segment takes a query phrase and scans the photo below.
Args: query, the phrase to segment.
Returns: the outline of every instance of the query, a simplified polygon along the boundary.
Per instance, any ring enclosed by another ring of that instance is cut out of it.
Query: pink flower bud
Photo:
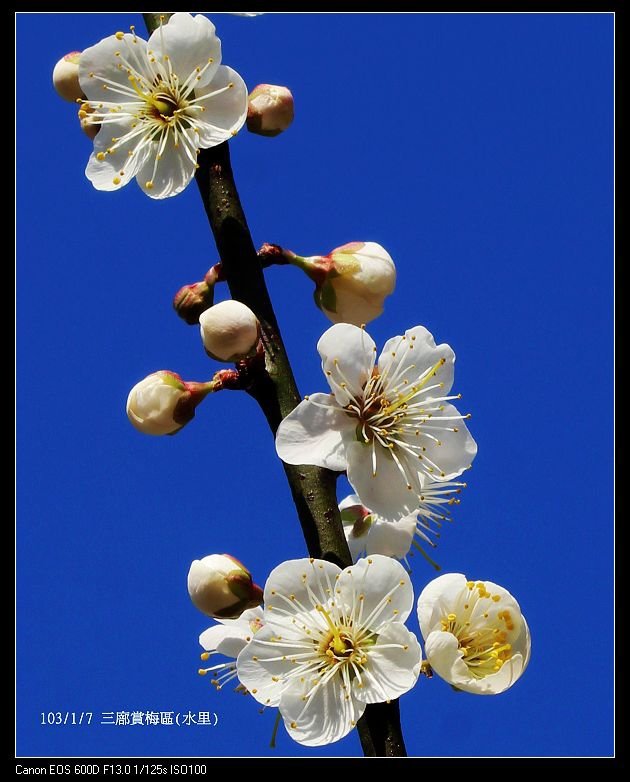
[[[247,121],[247,127],[250,132],[265,136],[276,136],[288,128],[292,123],[294,116],[294,102],[292,94],[287,87],[265,84],[261,84],[254,88],[249,97]]]

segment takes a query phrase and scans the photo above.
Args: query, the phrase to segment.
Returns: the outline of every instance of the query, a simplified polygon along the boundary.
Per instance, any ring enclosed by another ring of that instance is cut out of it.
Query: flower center
[[[515,628],[511,612],[507,609],[495,613],[492,606],[501,600],[500,595],[492,595],[487,591],[484,582],[467,582],[468,592],[463,603],[458,604],[456,611],[448,614],[441,619],[441,629],[445,632],[449,632],[455,636],[470,674],[477,680],[501,670],[503,664],[513,656],[512,646],[507,640]]]
[[[410,385],[407,379],[401,377],[400,383],[392,383],[385,372],[382,376],[375,367],[363,390],[363,397],[358,407],[351,404],[347,406],[348,413],[360,419],[357,433],[364,442],[369,442],[375,438],[388,448],[394,448],[397,443],[396,436],[405,436],[406,432],[405,423],[406,419],[413,419],[417,427],[433,416],[422,402],[414,402],[415,398],[423,392],[429,380],[434,377],[444,361],[440,360],[432,367],[416,382]],[[413,365],[407,369],[414,369]]]
[[[346,636],[342,636],[337,630],[324,637],[319,645],[319,652],[330,658],[342,659],[352,654],[354,649],[351,639]]]
[[[161,117],[166,119],[173,116],[173,115],[179,107],[178,102],[173,96],[165,92],[158,92],[147,98],[147,102],[158,112]]]
[[[352,627],[335,623],[327,610],[318,604],[317,610],[321,613],[329,627],[329,632],[318,642],[318,650],[322,660],[327,667],[336,665],[338,663],[349,663],[364,664],[367,659],[354,639]]]
[[[356,435],[359,441],[370,442],[375,438],[386,437],[388,432],[396,423],[398,417],[389,414],[390,403],[386,397],[382,388],[381,377],[378,370],[374,369],[363,390],[363,398],[349,404],[345,407],[349,415],[358,419]]]

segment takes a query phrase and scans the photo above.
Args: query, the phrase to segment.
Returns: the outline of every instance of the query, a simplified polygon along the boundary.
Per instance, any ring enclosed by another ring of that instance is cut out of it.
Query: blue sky
[[[259,82],[287,84],[296,98],[296,120],[288,132],[272,140],[243,132],[230,144],[236,178],[255,243],[276,242],[303,254],[323,253],[350,240],[379,241],[398,264],[399,283],[384,312],[368,329],[378,343],[420,323],[457,353],[456,386],[480,449],[461,504],[436,553],[443,570],[501,583],[517,597],[533,633],[532,662],[522,679],[507,693],[490,699],[454,692],[438,678],[422,682],[400,702],[410,756],[610,755],[613,748],[612,462],[613,192],[613,18],[611,14],[544,14],[272,14],[253,19],[214,15],[226,63],[239,71],[251,89]],[[140,15],[17,14],[17,293],[18,299],[17,754],[60,756],[357,755],[361,751],[355,734],[322,750],[299,747],[281,730],[276,751],[269,749],[274,710],[259,714],[252,700],[198,678],[198,634],[210,623],[190,605],[185,579],[191,560],[210,553],[228,551],[248,564],[260,584],[278,562],[307,554],[273,442],[252,399],[227,391],[205,401],[193,422],[175,438],[144,438],[129,425],[124,408],[129,387],[153,370],[171,369],[199,381],[221,367],[204,356],[197,330],[176,319],[170,300],[180,285],[200,279],[218,258],[195,185],[165,202],[152,202],[134,183],[114,194],[95,191],[83,174],[92,144],[78,128],[74,108],[55,96],[49,76],[58,57],[142,21]],[[314,345],[329,323],[312,304],[310,283],[296,268],[269,269],[267,279],[302,394],[325,389]],[[101,726],[101,713],[114,711],[217,712],[218,726]],[[41,712],[93,712],[90,725],[41,726]],[[435,575],[423,559],[414,558],[412,578],[417,593]]]

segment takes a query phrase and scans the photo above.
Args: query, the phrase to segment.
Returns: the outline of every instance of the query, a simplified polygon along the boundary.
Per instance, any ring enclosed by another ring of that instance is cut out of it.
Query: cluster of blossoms
[[[422,670],[422,650],[415,635],[404,625],[413,608],[413,588],[408,574],[397,560],[376,553],[344,569],[324,560],[310,558],[283,562],[271,572],[264,588],[264,608],[248,608],[236,619],[225,618],[200,634],[204,662],[215,652],[230,659],[199,670],[202,675],[210,674],[217,689],[237,678],[237,690],[250,693],[263,707],[278,707],[288,733],[298,742],[310,746],[327,744],[343,738],[355,727],[367,704],[384,702],[401,696],[414,687]],[[529,629],[517,602],[507,590],[491,582],[471,581],[461,574],[446,574],[431,581],[418,597],[417,610],[428,666],[456,689],[479,694],[498,694],[514,684],[528,664],[530,648]],[[219,574],[214,581],[217,605],[225,605],[227,576]],[[192,563],[188,587],[195,602],[194,585],[199,562]]]
[[[396,267],[389,253],[376,242],[348,242],[325,255],[301,256],[274,244],[265,244],[258,253],[261,265],[290,264],[302,269],[315,284],[315,303],[332,324],[316,344],[329,391],[310,394],[281,421],[276,436],[276,453],[288,465],[313,465],[345,475],[353,490],[338,506],[353,564],[343,569],[330,562],[314,558],[289,560],[275,567],[262,590],[242,563],[228,554],[211,554],[191,563],[187,587],[194,606],[218,622],[200,634],[204,662],[217,653],[228,659],[200,669],[219,689],[231,680],[263,706],[277,707],[290,736],[309,747],[338,741],[353,729],[369,704],[387,702],[414,688],[421,673],[436,673],[459,691],[492,695],[508,689],[524,672],[530,657],[530,632],[516,600],[502,587],[452,572],[430,581],[417,598],[417,614],[425,650],[405,624],[413,609],[414,593],[407,566],[412,545],[434,564],[423,546],[435,547],[440,528],[466,484],[460,480],[475,458],[477,446],[454,402],[454,351],[419,324],[388,340],[380,353],[364,326],[380,314],[396,283]],[[97,190],[116,191],[135,177],[144,193],[159,200],[179,194],[194,177],[200,151],[225,142],[243,128],[273,138],[292,124],[294,110],[292,94],[284,87],[262,83],[249,94],[240,74],[221,63],[221,43],[206,16],[175,13],[145,41],[134,32],[114,34],[82,52],[69,53],[56,66],[52,78],[61,97],[79,102],[81,125],[95,143],[85,174]],[[265,332],[254,311],[239,301],[214,302],[214,287],[223,279],[220,261],[200,281],[181,288],[172,303],[184,321],[199,326],[205,353],[214,360],[235,363],[235,369],[221,369],[207,382],[191,382],[168,370],[154,372],[133,387],[127,399],[127,414],[135,429],[150,435],[174,435],[193,419],[197,405],[210,394],[225,388],[244,388],[251,368],[264,366]]]

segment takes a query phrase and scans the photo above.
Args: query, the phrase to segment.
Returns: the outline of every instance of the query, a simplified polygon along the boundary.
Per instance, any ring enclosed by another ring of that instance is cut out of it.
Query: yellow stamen
[[[384,414],[391,414],[405,404],[421,390],[423,386],[427,384],[435,375],[440,367],[445,363],[445,359],[442,358],[437,362],[420,382],[413,386],[411,390],[406,394],[401,396],[394,402],[385,407],[383,411]]]
[[[342,654],[347,651],[347,647],[340,635],[338,628],[336,627],[327,611],[320,604],[315,608],[321,613],[322,613],[329,628],[333,636],[333,650],[338,654]]]

